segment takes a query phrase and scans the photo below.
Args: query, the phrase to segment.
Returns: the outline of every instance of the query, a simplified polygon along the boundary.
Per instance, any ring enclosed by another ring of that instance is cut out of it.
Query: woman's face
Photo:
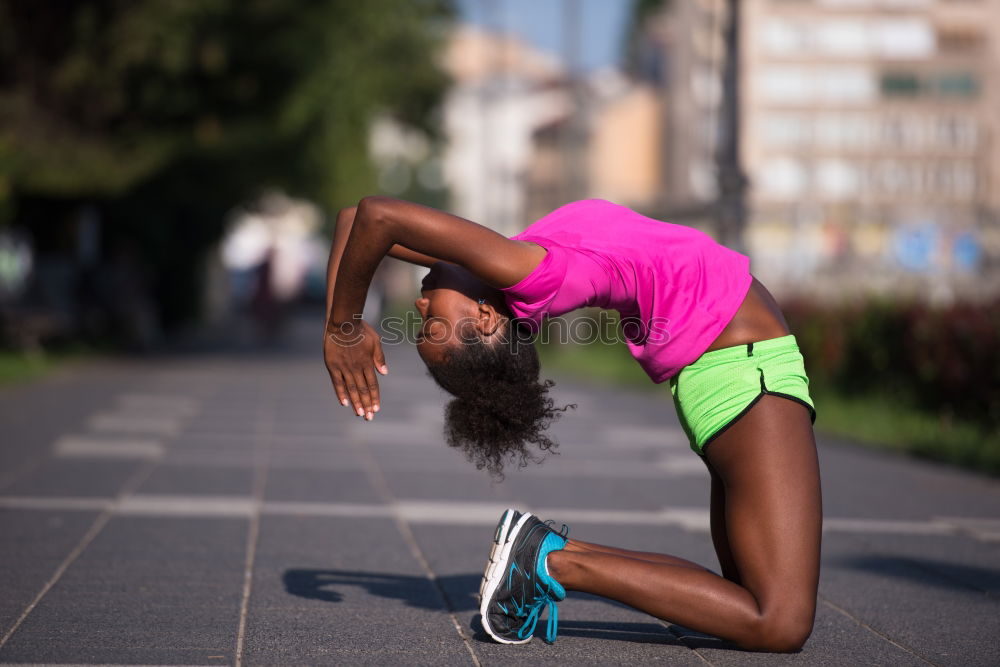
[[[448,348],[480,336],[475,324],[480,320],[478,300],[488,295],[493,289],[461,267],[445,262],[437,262],[422,281],[421,297],[416,300],[415,305],[423,321],[416,340],[418,352],[426,364],[441,362]]]

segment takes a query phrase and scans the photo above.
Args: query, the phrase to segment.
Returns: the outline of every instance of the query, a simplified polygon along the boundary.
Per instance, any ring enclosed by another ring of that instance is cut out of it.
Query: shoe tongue
[[[547,566],[547,557],[552,551],[562,550],[565,546],[567,539],[554,532],[549,532],[539,547],[539,554],[537,563],[537,574],[539,578],[549,589],[551,595],[555,600],[560,601],[564,599],[566,594],[564,587],[549,574]]]

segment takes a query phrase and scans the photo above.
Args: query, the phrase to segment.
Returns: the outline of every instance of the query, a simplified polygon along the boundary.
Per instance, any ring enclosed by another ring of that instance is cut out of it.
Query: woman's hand
[[[379,388],[374,369],[385,376],[388,372],[379,337],[376,331],[360,318],[345,322],[329,321],[324,340],[324,354],[325,362],[337,395],[342,405],[352,404],[357,415],[371,421],[380,408]]]

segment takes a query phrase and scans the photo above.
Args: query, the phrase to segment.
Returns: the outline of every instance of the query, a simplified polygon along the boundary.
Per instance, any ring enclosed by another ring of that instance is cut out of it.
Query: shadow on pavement
[[[441,597],[433,583],[424,576],[389,574],[358,571],[334,570],[290,569],[284,573],[283,580],[287,593],[300,597],[336,603],[345,600],[344,588],[361,587],[370,595],[400,600],[413,607],[442,610]],[[631,642],[683,646],[687,648],[732,648],[726,642],[673,625],[666,627],[658,623],[581,621],[561,620],[559,624],[559,635]],[[438,584],[446,596],[449,609],[454,612],[467,612],[479,609],[477,591],[482,576],[476,573],[438,577]],[[470,624],[474,639],[488,643],[494,642],[483,629],[480,617],[476,614]],[[624,607],[619,603],[588,595],[572,595]]]
[[[284,572],[283,581],[287,592],[300,597],[338,603],[344,599],[342,587],[363,587],[371,595],[400,600],[413,607],[438,610],[442,609],[441,596],[428,577],[355,571],[329,570],[292,569]],[[478,609],[477,593],[481,577],[479,573],[438,577],[438,583],[446,595],[450,611],[469,611]]]
[[[842,559],[838,564],[851,568],[885,576],[908,580],[920,584],[942,588],[982,592],[1000,584],[1000,569],[980,567],[909,556],[869,555]]]

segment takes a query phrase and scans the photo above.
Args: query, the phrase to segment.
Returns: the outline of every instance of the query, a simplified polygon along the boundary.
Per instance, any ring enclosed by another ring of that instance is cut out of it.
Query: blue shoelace
[[[550,644],[554,643],[557,636],[558,622],[558,605],[552,598],[547,590],[542,590],[536,583],[536,589],[539,593],[530,604],[518,608],[516,616],[527,618],[517,633],[519,640],[533,635],[543,608],[547,606],[548,614],[545,641]]]
[[[548,584],[544,589],[536,580],[535,585],[535,595],[530,603],[521,605],[514,601],[516,608],[515,616],[526,620],[516,634],[520,640],[533,635],[544,606],[548,611],[545,641],[551,645],[557,639],[558,625],[558,605],[552,597]],[[564,524],[558,534],[564,539],[568,533],[568,527]],[[547,521],[546,525],[551,525],[552,521]]]

